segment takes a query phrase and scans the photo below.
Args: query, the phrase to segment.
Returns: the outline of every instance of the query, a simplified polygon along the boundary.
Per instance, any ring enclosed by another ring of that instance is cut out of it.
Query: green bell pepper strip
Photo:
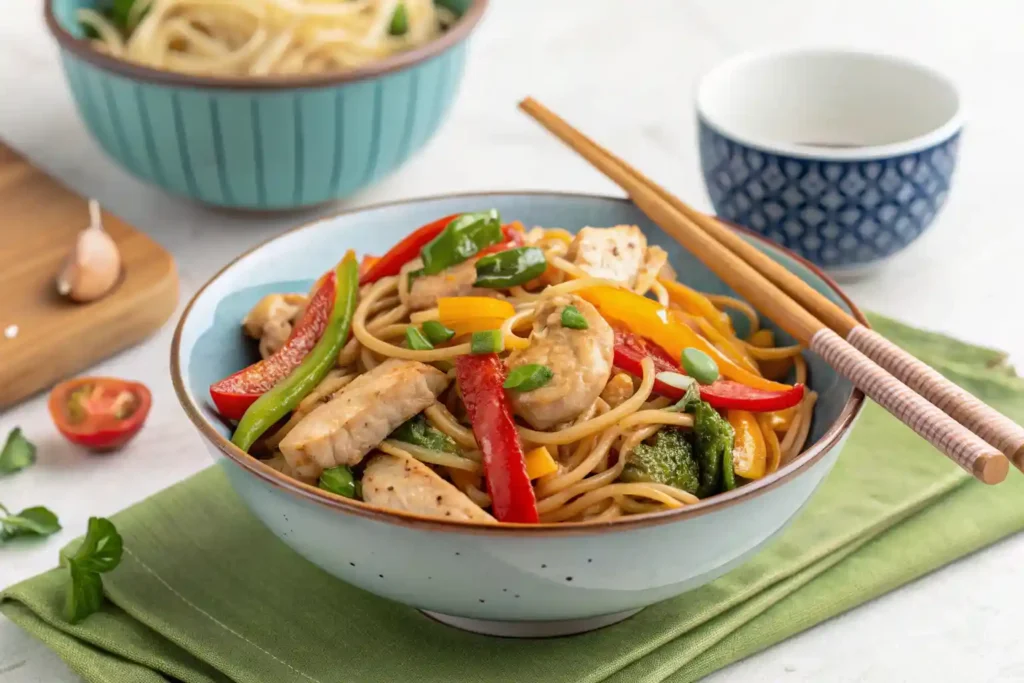
[[[232,442],[244,451],[248,450],[264,432],[293,410],[323,379],[335,364],[338,353],[347,340],[358,299],[359,266],[354,251],[349,251],[337,267],[335,273],[337,284],[334,308],[321,338],[298,367],[259,398],[244,413],[232,437]]]
[[[472,258],[483,248],[502,242],[505,238],[501,228],[500,217],[497,210],[493,209],[487,212],[463,214],[448,223],[440,234],[422,248],[420,255],[424,265],[419,274],[432,275]]]
[[[542,275],[548,266],[543,251],[536,247],[519,247],[492,254],[479,259],[476,263],[477,278],[474,284],[476,287],[504,289],[524,284]]]

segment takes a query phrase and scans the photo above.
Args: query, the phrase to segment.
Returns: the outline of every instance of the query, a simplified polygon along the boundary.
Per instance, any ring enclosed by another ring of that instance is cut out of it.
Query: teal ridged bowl
[[[248,78],[201,77],[147,68],[102,54],[88,44],[75,16],[78,9],[95,5],[95,0],[46,0],[46,24],[59,44],[62,63],[75,103],[87,127],[105,151],[129,173],[175,194],[220,207],[262,210],[283,210],[315,205],[346,197],[397,169],[435,134],[452,103],[463,73],[467,38],[484,12],[488,0],[446,0],[442,3],[461,17],[442,37],[421,47],[342,74]]]

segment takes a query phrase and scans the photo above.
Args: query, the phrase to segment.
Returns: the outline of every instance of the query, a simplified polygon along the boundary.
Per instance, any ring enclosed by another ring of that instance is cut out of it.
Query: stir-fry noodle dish
[[[506,224],[495,210],[445,216],[410,233],[381,257],[349,253],[305,293],[275,293],[262,298],[240,323],[263,359],[210,386],[216,410],[234,425],[233,444],[295,480],[386,510],[463,522],[564,523],[604,520],[683,507],[770,475],[800,452],[809,433],[815,393],[805,389],[807,368],[799,346],[777,346],[772,330],[760,326],[756,312],[740,299],[698,292],[679,281],[664,250],[649,243],[638,226],[584,227],[574,234],[562,229]]]

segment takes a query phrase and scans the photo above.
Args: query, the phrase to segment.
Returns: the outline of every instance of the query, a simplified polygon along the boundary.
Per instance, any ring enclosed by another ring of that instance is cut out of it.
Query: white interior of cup
[[[858,158],[892,156],[927,148],[948,138],[962,126],[959,91],[947,77],[928,67],[897,57],[853,51],[831,50],[796,50],[739,55],[715,68],[702,79],[697,92],[697,111],[704,122],[725,136],[744,144],[784,154],[833,158]]]

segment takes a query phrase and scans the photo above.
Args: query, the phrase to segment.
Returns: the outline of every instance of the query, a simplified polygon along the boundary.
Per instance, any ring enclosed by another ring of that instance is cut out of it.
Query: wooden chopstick
[[[987,485],[1004,481],[1010,466],[1005,456],[877,365],[740,256],[732,251],[666,198],[669,194],[638,172],[629,167],[535,100],[528,98],[519,103],[520,108],[626,191],[635,204],[651,219],[692,253],[734,290],[801,343],[817,354],[874,400],[968,472]]]
[[[938,372],[858,321],[779,263],[768,256],[719,220],[689,206],[624,161],[596,143],[592,143],[596,151],[638,179],[704,231],[737,255],[861,352],[948,415],[1006,455],[1019,470],[1024,471],[1024,428],[943,376]]]

